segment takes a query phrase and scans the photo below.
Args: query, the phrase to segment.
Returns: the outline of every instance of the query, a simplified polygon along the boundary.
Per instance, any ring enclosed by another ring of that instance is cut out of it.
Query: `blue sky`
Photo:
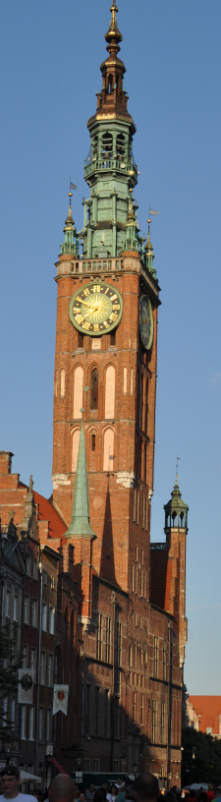
[[[152,540],[162,539],[164,522],[163,505],[168,501],[175,479],[176,455],[180,456],[179,481],[184,500],[190,507],[187,546],[187,612],[189,620],[189,639],[186,652],[185,680],[190,693],[221,694],[219,665],[221,658],[220,618],[221,602],[220,573],[220,487],[221,471],[220,428],[221,372],[220,334],[221,173],[220,48],[221,0],[136,0],[119,0],[118,23],[124,37],[121,54],[127,68],[125,85],[130,97],[129,108],[137,126],[133,150],[141,174],[135,195],[140,207],[138,216],[141,230],[146,231],[149,204],[161,212],[151,225],[162,304],[159,313],[159,336],[156,437],[155,485],[152,507]],[[70,174],[78,189],[74,196],[74,216],[78,229],[82,226],[82,197],[86,192],[83,176],[83,164],[89,149],[89,137],[86,124],[96,105],[95,93],[101,86],[99,67],[105,56],[104,36],[110,20],[108,0],[69,0],[65,3],[60,0],[13,0],[1,3],[0,50],[1,83],[0,88],[1,117],[0,144],[1,339],[1,425],[0,448],[14,452],[13,467],[26,483],[33,472],[36,489],[47,496],[51,494],[52,417],[54,352],[56,313],[55,263],[63,238],[62,230],[67,211],[67,196]]]

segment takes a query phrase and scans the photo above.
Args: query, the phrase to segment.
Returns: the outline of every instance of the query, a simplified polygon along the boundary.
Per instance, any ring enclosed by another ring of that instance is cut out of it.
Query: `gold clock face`
[[[121,318],[123,309],[123,300],[118,290],[104,282],[100,284],[92,283],[85,285],[76,291],[70,302],[69,311],[69,316],[72,323],[81,333],[87,333],[91,336],[100,336],[106,332],[110,331],[117,326]]]

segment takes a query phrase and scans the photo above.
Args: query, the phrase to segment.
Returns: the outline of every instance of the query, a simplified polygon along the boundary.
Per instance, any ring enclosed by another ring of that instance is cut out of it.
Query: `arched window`
[[[117,156],[118,160],[124,160],[125,154],[125,139],[123,135],[124,134],[118,134],[116,140],[116,148]]]
[[[115,369],[113,366],[109,366],[106,371],[105,388],[105,420],[114,419],[115,409]]]
[[[129,651],[129,667],[132,668],[133,666],[133,649],[132,644],[130,644]]]
[[[91,373],[90,390],[90,409],[93,410],[97,410],[98,408],[98,372],[97,368],[94,368]]]
[[[113,430],[109,428],[105,431],[104,436],[104,441],[103,464],[103,471],[108,471],[113,470],[114,445],[114,434]]]
[[[72,472],[76,472],[77,466],[78,453],[80,434],[80,429],[74,431],[72,438]]]
[[[61,371],[61,397],[64,397],[65,395],[65,371],[63,368]]]
[[[81,411],[83,403],[83,368],[79,365],[74,372],[74,377],[73,400],[73,419],[81,419],[82,415]]]
[[[96,446],[96,438],[95,433],[92,433],[91,448],[91,449],[94,453]]]
[[[98,156],[98,137],[97,135],[93,137],[92,144],[92,158],[94,161],[97,160]]]
[[[113,92],[113,76],[111,73],[108,77],[108,94],[112,94]]]
[[[112,135],[109,133],[107,132],[103,135],[102,140],[102,155],[103,159],[108,159],[112,158]]]

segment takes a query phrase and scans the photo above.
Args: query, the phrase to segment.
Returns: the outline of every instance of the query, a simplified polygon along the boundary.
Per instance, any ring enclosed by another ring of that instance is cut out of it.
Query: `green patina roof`
[[[178,478],[176,473],[176,479],[173,491],[172,490],[171,497],[172,497],[166,505],[164,505],[164,510],[168,513],[174,511],[180,511],[184,510],[188,511],[189,509],[188,507],[182,499],[182,497],[178,484]]]
[[[89,538],[97,538],[90,524],[89,505],[88,489],[87,476],[86,455],[84,431],[82,419],[79,446],[77,467],[74,492],[72,513],[71,524],[64,536],[68,539],[76,537]]]

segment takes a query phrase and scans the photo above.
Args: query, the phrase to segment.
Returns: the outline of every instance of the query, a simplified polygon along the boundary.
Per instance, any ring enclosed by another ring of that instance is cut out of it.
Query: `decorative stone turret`
[[[176,473],[176,478],[174,488],[171,494],[171,500],[164,506],[165,514],[165,528],[164,530],[167,538],[169,537],[171,529],[185,530],[187,535],[188,529],[188,506],[183,502],[181,493],[178,484],[178,476]]]
[[[151,242],[150,233],[150,229],[151,219],[148,219],[148,232],[147,241],[144,250],[145,255],[145,259],[144,259],[147,270],[152,274],[155,279],[156,277],[156,271],[153,266],[154,254],[153,247]]]
[[[74,256],[78,256],[79,245],[73,218],[72,215],[72,210],[71,199],[73,194],[70,190],[69,195],[69,207],[68,214],[67,218],[65,222],[65,226],[63,230],[65,235],[65,239],[63,244],[61,246],[61,255],[67,254],[71,254]]]

